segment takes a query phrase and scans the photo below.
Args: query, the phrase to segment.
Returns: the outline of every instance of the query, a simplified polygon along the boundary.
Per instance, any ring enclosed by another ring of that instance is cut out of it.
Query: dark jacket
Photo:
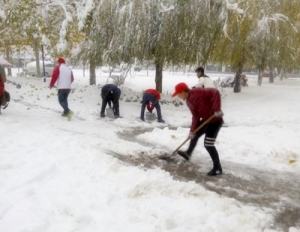
[[[192,114],[192,122],[191,126],[190,131],[195,131],[198,125],[200,119],[201,120],[206,120],[214,114],[214,112],[221,111],[221,97],[219,92],[217,89],[209,88],[206,89],[202,88],[193,88],[195,89],[191,89],[189,95],[187,99],[187,105],[189,108]],[[219,120],[221,120],[221,118],[215,118],[210,122],[215,122]]]
[[[112,101],[114,103],[120,99],[121,91],[116,85],[112,84],[107,84],[103,86],[101,91],[101,95],[102,99],[106,98],[108,100]]]

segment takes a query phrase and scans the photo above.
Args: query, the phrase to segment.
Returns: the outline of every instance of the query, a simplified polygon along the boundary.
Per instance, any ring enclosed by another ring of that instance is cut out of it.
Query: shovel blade
[[[173,158],[176,153],[169,154],[165,153],[165,154],[158,155],[158,157],[159,159],[168,160],[172,158],[172,156]]]

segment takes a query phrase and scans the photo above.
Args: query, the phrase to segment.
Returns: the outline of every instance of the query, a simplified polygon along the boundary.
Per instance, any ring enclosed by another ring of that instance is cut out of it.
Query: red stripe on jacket
[[[200,119],[201,120],[206,120],[214,114],[214,112],[221,111],[221,98],[220,93],[217,89],[211,88],[193,88],[195,89],[191,89],[187,100],[187,105],[189,108],[192,114],[192,123],[190,129],[191,132],[195,131],[199,124]],[[215,122],[219,120],[221,120],[221,118],[215,118],[210,121],[211,122]]]

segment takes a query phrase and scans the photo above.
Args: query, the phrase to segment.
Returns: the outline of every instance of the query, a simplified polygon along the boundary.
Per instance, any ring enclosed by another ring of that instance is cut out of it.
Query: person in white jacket
[[[204,74],[204,68],[200,66],[201,67],[198,67],[195,71],[196,74],[198,79],[198,83],[195,86],[195,88],[215,88],[215,86],[211,78]]]
[[[73,113],[69,108],[68,105],[68,96],[71,90],[71,85],[74,80],[73,74],[72,70],[68,67],[66,66],[64,58],[61,57],[57,59],[58,64],[53,71],[52,77],[50,83],[50,89],[51,89],[57,81],[58,94],[58,97],[59,103],[62,107],[64,111],[63,112],[62,116],[67,117],[70,119]]]

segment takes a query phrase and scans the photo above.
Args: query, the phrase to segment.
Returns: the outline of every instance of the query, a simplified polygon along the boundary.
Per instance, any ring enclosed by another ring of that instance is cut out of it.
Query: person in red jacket
[[[4,94],[4,90],[5,86],[4,84],[6,81],[6,74],[3,66],[1,64],[0,67],[0,96],[3,96]]]
[[[0,115],[1,113],[1,107],[4,103],[5,101],[4,86],[4,82],[0,74]]]
[[[4,84],[6,80],[6,74],[3,66],[0,65],[0,115],[1,113],[1,107],[2,105],[6,105],[5,92],[4,93],[5,88],[5,84]]]
[[[0,74],[0,97],[4,95],[4,82]]]
[[[147,106],[147,110],[151,113],[154,108],[156,109],[158,122],[160,123],[164,123],[165,122],[162,118],[160,106],[159,102],[160,98],[160,94],[157,90],[153,89],[148,89],[144,91],[142,101],[140,120],[144,121],[144,117],[145,111],[146,106]]]
[[[57,59],[58,65],[54,68],[52,76],[49,87],[52,88],[57,81],[58,95],[59,104],[63,107],[63,112],[62,116],[67,117],[70,119],[73,113],[69,108],[68,105],[68,97],[71,90],[71,85],[74,80],[73,72],[70,68],[66,66],[64,58],[61,57]]]
[[[205,133],[204,146],[210,155],[213,162],[213,169],[206,174],[213,176],[217,175],[222,174],[222,169],[220,161],[218,152],[215,146],[215,142],[219,131],[223,123],[223,118],[222,120],[223,113],[221,109],[221,97],[219,92],[217,89],[209,88],[199,88],[189,89],[185,83],[180,83],[175,86],[175,91],[172,96],[173,97],[177,95],[180,99],[185,100],[192,114],[192,123],[190,129],[190,135],[189,133],[190,143],[188,149],[185,151],[178,151],[178,155],[182,156],[184,159],[189,160],[195,147],[196,147],[198,140]],[[213,115],[215,116],[210,122],[197,132],[193,133],[202,123]]]

